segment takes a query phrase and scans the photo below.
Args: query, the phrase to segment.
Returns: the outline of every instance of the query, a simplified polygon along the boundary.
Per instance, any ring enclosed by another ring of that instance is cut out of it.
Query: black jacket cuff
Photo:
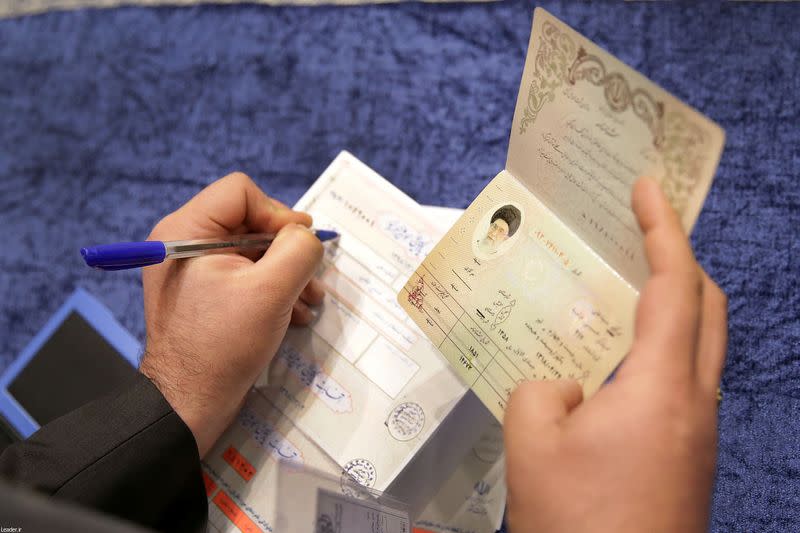
[[[207,518],[207,501],[201,475],[200,460],[194,436],[157,388],[146,376],[138,374],[134,382],[116,393],[94,401],[46,425],[24,442],[9,446],[0,457],[0,473],[9,479],[32,487],[39,491],[72,501],[153,528],[166,531],[202,531]]]

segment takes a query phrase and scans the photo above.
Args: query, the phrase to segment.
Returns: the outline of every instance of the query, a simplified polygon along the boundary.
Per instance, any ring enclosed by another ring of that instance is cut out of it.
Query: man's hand
[[[520,386],[511,397],[504,419],[507,452],[508,522],[512,533],[545,532],[699,532],[707,529],[716,456],[717,390],[726,350],[727,334],[727,305],[725,296],[697,264],[677,216],[654,181],[643,179],[636,183],[632,204],[644,234],[651,276],[640,294],[635,327],[635,338],[630,353],[612,383],[600,389],[596,395],[582,404],[582,391],[575,381],[530,382]]]
[[[177,261],[169,261],[143,269],[144,300],[147,331],[146,351],[139,370],[154,382],[194,434],[202,458],[235,416],[247,391],[274,356],[290,323],[307,324],[314,318],[308,306],[321,303],[324,293],[321,285],[311,278],[323,254],[321,242],[307,229],[312,220],[307,214],[291,211],[282,204],[267,197],[252,180],[243,174],[234,173],[213,183],[182,207],[159,222],[148,237],[153,240],[175,240],[261,232],[278,234],[272,245],[262,257],[233,254],[218,254]]]

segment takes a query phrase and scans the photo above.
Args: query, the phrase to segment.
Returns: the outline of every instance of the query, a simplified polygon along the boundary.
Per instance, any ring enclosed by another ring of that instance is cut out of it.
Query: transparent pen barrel
[[[269,246],[274,238],[273,234],[246,234],[234,237],[199,239],[165,242],[166,257],[172,259],[186,258],[218,253],[229,253],[246,250],[265,249]]]

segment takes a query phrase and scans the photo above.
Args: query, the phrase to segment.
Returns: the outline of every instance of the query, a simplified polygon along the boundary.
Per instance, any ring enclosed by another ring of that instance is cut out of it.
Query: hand
[[[233,254],[215,254],[184,260],[169,261],[143,269],[144,302],[147,333],[146,347],[140,370],[152,380],[195,436],[200,456],[204,456],[238,412],[246,393],[274,356],[290,324],[308,324],[314,316],[308,306],[321,303],[324,293],[320,283],[311,279],[323,254],[321,242],[306,228],[312,223],[309,215],[290,210],[280,203],[267,197],[252,180],[243,174],[234,173],[210,185],[182,207],[159,222],[148,237],[153,240],[173,240],[261,232],[279,234],[262,257]]]
[[[643,231],[651,275],[641,293],[636,315],[635,338],[629,354],[613,382],[600,389],[592,398],[582,403],[582,391],[575,381],[527,382],[514,392],[505,413],[504,426],[507,452],[508,522],[512,533],[545,532],[699,532],[707,529],[716,455],[717,391],[727,343],[727,305],[725,296],[697,264],[677,216],[654,181],[642,179],[634,187],[633,207]]]

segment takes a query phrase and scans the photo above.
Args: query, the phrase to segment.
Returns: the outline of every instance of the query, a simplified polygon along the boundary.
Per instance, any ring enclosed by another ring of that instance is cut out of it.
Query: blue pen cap
[[[166,247],[162,241],[145,241],[143,242],[132,242],[118,243],[81,248],[80,253],[88,266],[104,270],[118,270],[141,267],[160,263],[166,258]]]

